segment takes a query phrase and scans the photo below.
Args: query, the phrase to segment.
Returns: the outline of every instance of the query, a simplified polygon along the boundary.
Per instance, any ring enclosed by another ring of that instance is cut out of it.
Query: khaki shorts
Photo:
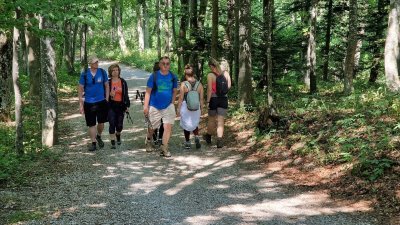
[[[161,123],[161,119],[163,120],[163,124],[169,124],[173,125],[175,120],[176,116],[175,108],[173,104],[171,104],[165,109],[159,110],[152,106],[150,106],[149,113],[149,119],[151,123],[153,129],[156,129],[160,127]]]

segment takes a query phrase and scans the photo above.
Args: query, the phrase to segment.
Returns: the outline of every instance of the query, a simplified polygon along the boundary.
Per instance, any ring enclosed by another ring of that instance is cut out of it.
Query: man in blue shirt
[[[177,77],[169,71],[170,67],[170,58],[164,55],[159,62],[160,70],[152,74],[148,79],[144,103],[144,115],[149,118],[152,130],[160,127],[162,118],[164,128],[164,132],[162,140],[161,151],[161,156],[170,157],[171,155],[168,149],[168,144],[172,131],[172,127],[175,121],[176,113],[174,103],[177,93]],[[148,133],[146,150],[151,151],[152,147],[152,142],[150,141],[152,136],[153,130]]]
[[[89,127],[89,133],[92,143],[89,148],[89,151],[96,151],[96,143],[98,143],[99,147],[102,148],[104,147],[104,143],[101,138],[101,135],[104,129],[104,123],[107,122],[108,103],[107,102],[109,98],[109,89],[107,73],[102,69],[97,67],[99,62],[98,57],[92,56],[89,60],[90,68],[81,73],[80,79],[78,87],[79,108],[81,114],[85,114],[86,125]]]

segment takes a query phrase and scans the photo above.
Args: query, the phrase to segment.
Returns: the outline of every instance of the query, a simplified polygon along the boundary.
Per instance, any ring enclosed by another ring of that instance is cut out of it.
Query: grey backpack
[[[186,99],[187,107],[189,111],[197,111],[200,107],[200,95],[197,91],[198,87],[200,83],[199,81],[196,81],[194,87],[187,81],[184,82],[189,91],[188,92],[186,95]]]

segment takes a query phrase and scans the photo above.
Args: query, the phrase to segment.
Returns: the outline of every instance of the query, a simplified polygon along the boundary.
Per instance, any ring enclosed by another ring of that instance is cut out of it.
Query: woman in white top
[[[203,87],[201,83],[195,79],[192,66],[189,64],[187,64],[184,69],[185,77],[184,81],[180,84],[180,91],[178,103],[178,116],[181,116],[180,122],[180,126],[183,128],[186,142],[185,143],[185,149],[191,149],[190,134],[192,131],[195,136],[195,143],[197,149],[201,147],[199,136],[199,132],[198,125],[200,121],[201,111],[204,105],[204,99]],[[200,104],[198,110],[192,111],[188,109],[186,100],[187,94],[190,91],[188,87],[194,88],[197,87],[197,91],[199,94],[199,102]]]

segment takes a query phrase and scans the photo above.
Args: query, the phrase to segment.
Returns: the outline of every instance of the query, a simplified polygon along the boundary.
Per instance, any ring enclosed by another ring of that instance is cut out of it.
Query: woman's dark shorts
[[[108,110],[108,105],[106,100],[104,100],[99,102],[93,103],[84,103],[84,109],[85,115],[86,125],[90,127],[95,126],[97,121],[98,124],[107,122]]]
[[[210,98],[208,114],[210,116],[214,116],[218,115],[222,116],[226,116],[228,107],[228,98],[226,97],[212,97]]]

